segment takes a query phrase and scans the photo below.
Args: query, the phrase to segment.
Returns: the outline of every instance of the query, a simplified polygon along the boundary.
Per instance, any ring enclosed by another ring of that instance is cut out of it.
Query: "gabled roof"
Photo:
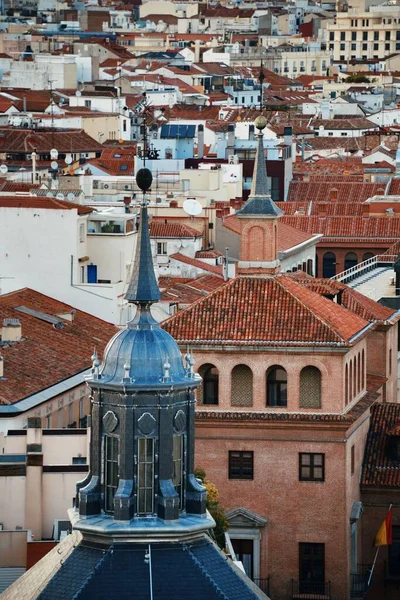
[[[201,260],[184,255],[180,253],[175,253],[170,256],[170,258],[182,263],[187,264],[192,266],[218,275],[222,275],[222,265],[211,265]]]
[[[62,318],[62,328],[56,328],[50,323],[36,317],[15,310],[15,308],[21,306],[53,316],[70,313],[73,307],[30,289],[26,288],[18,291],[0,296],[0,324],[6,318],[18,318],[22,326],[22,341],[4,345],[0,343],[0,352],[4,359],[4,379],[0,379],[0,404],[11,404],[51,386],[89,368],[94,346],[101,355],[106,344],[117,329],[112,325],[79,310],[75,312],[73,322]]]
[[[371,417],[364,457],[361,479],[361,485],[368,487],[400,488],[400,464],[398,460],[395,460],[390,451],[391,434],[395,434],[400,422],[400,404],[394,403],[376,403],[371,409]]]
[[[370,242],[374,240],[383,241],[394,241],[400,237],[400,217],[396,215],[386,216],[372,216],[366,218],[362,216],[343,216],[323,217],[302,215],[290,216],[285,215],[280,219],[285,223],[308,233],[321,233],[324,237],[322,241],[326,241],[359,240]]]
[[[334,189],[337,193],[337,202],[343,202],[347,203],[362,202],[375,195],[383,194],[385,190],[385,183],[373,183],[355,182],[344,179],[343,181],[315,181],[314,179],[306,182],[302,181],[291,181],[289,189],[288,202],[295,201],[311,201],[315,202],[322,201],[328,201],[330,194]]]
[[[275,277],[258,278],[242,277],[231,280],[224,286],[166,321],[163,326],[179,343],[219,345],[301,346],[349,346],[353,337],[367,327],[368,322],[339,305],[307,289],[286,275],[279,275]]]
[[[35,150],[39,153],[49,153],[52,148],[56,148],[61,153],[65,153],[89,151],[99,151],[103,149],[103,146],[87,134],[83,129],[59,131],[50,129],[46,130],[25,129],[8,127],[0,127],[0,152],[17,153],[26,154]]]
[[[38,195],[31,195],[21,196],[23,195],[4,196],[0,195],[0,208],[36,209],[55,210],[77,210],[78,215],[90,214],[94,210],[91,206],[82,205],[67,201],[57,200],[57,198]]]
[[[150,236],[153,238],[192,238],[203,237],[202,233],[195,229],[183,224],[175,222],[169,222],[165,219],[159,219],[153,218],[150,225]]]

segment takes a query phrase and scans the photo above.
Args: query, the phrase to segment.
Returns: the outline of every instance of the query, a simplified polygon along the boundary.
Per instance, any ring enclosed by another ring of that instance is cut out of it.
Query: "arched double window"
[[[345,255],[344,269],[345,271],[357,265],[358,259],[356,254],[352,252],[350,252]]]
[[[287,406],[287,374],[285,368],[275,365],[268,369],[267,374],[266,390],[267,394],[267,406],[280,406],[284,407]]]
[[[300,408],[321,408],[321,373],[319,369],[313,366],[307,366],[302,369],[300,375]]]
[[[247,365],[241,364],[235,366],[232,371],[231,378],[231,406],[253,406],[253,374],[251,369]]]
[[[219,374],[218,369],[213,365],[208,363],[201,366],[198,371],[203,380],[198,389],[198,402],[205,405],[218,405],[219,381]]]

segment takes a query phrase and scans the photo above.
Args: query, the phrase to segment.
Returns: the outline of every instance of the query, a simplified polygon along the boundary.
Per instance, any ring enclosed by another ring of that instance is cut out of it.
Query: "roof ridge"
[[[294,285],[294,286],[306,291],[310,298],[314,298],[323,303],[330,303],[326,305],[330,307],[334,306],[336,310],[342,311],[343,310],[352,315],[356,319],[357,317],[366,323],[358,330],[361,331],[366,326],[368,325],[368,321],[357,315],[344,306],[335,303],[307,287],[299,283],[292,278],[290,278],[285,275],[281,275],[280,277],[283,281],[289,282],[289,289],[288,289],[283,282],[283,287],[305,308],[331,331],[333,331],[340,341],[347,343],[348,339],[343,338],[343,334],[338,332],[336,326],[326,318],[314,312],[318,307],[309,307],[303,302],[299,296],[294,295],[290,287]],[[327,311],[324,315],[329,315],[329,311]]]

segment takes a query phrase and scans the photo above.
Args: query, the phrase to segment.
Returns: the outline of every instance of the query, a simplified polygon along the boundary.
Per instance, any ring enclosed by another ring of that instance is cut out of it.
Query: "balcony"
[[[331,582],[296,581],[292,579],[291,582],[291,600],[332,600],[331,591]]]
[[[269,577],[265,578],[257,578],[253,579],[253,582],[260,588],[262,592],[268,596],[269,596]]]
[[[358,564],[356,573],[350,573],[350,588],[351,600],[362,600],[365,596],[368,589],[369,580],[372,566],[370,565],[362,565]]]

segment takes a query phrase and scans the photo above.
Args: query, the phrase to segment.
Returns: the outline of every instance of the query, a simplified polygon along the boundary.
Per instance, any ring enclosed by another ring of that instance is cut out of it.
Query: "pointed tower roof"
[[[254,166],[252,185],[250,194],[246,203],[242,209],[236,213],[239,217],[242,216],[257,215],[277,218],[283,215],[283,211],[277,207],[271,197],[269,182],[267,174],[265,157],[264,155],[263,136],[262,132],[267,123],[265,117],[259,115],[254,124],[259,131],[256,155]]]
[[[156,279],[153,262],[150,241],[148,211],[145,196],[143,200],[141,207],[140,219],[135,262],[131,280],[126,293],[125,298],[129,302],[140,304],[147,304],[154,303],[160,300],[161,296]],[[147,169],[140,169],[137,174],[136,179],[138,185],[144,192],[150,188],[152,179],[151,172]]]

